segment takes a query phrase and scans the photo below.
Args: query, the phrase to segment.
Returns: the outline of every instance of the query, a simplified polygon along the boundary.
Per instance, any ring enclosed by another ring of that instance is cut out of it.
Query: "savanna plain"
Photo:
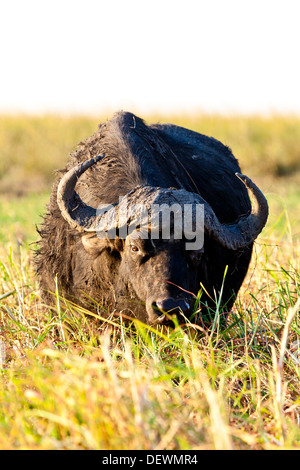
[[[146,122],[172,122],[216,138],[231,147],[244,172],[262,189],[269,202],[270,214],[267,225],[255,243],[251,265],[225,329],[219,327],[218,298],[210,326],[174,323],[174,329],[154,329],[136,321],[124,324],[119,312],[113,312],[107,321],[101,322],[101,307],[97,315],[70,303],[62,307],[60,293],[56,292],[56,311],[51,311],[40,298],[33,262],[38,235],[36,231],[46,207],[56,169],[62,168],[78,142],[90,136],[99,124],[111,115],[97,117],[79,116],[0,116],[0,449],[22,449],[183,450],[242,449],[251,450],[300,449],[300,181],[300,118],[293,116],[238,116],[224,117],[212,115],[172,116],[146,116]],[[201,311],[201,289],[195,297],[195,311]]]

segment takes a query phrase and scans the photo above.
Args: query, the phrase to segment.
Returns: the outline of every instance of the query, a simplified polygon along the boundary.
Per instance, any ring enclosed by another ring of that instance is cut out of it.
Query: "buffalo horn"
[[[234,224],[221,224],[215,214],[212,208],[200,195],[183,190],[156,188],[148,186],[140,186],[129,192],[118,205],[121,214],[125,197],[127,206],[135,204],[143,204],[148,208],[153,204],[160,204],[169,202],[183,204],[204,204],[204,229],[206,233],[224,247],[234,250],[248,246],[255,240],[265,225],[268,217],[268,205],[266,199],[258,187],[247,176],[236,173],[235,175],[243,182],[253,197],[252,209],[249,215],[240,217]],[[94,164],[103,159],[105,155],[101,155],[79,164],[65,174],[58,185],[57,196],[57,202],[63,216],[71,227],[81,232],[96,232],[99,225],[100,219],[95,208],[87,206],[80,198],[75,191],[76,182],[83,173]],[[105,218],[106,224],[106,231],[118,227],[118,221],[112,211],[108,211]]]

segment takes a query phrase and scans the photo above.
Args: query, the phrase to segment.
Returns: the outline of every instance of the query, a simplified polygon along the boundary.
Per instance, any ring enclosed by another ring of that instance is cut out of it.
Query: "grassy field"
[[[267,226],[256,242],[251,266],[225,330],[219,330],[217,318],[213,328],[204,330],[198,326],[187,325],[168,330],[154,330],[137,322],[125,326],[117,314],[106,322],[72,304],[62,311],[58,301],[56,314],[51,313],[39,297],[32,261],[32,244],[37,238],[35,224],[39,224],[49,196],[54,170],[63,166],[69,153],[81,139],[89,136],[97,127],[97,119],[86,117],[12,117],[2,116],[0,123],[0,449],[136,449],[140,450],[251,449],[300,449],[300,443],[300,196],[300,118],[275,116],[271,118],[202,116],[163,118],[149,118],[149,121],[171,121],[218,138],[231,147],[241,164],[243,171],[255,180],[267,196],[270,206],[270,216]]]

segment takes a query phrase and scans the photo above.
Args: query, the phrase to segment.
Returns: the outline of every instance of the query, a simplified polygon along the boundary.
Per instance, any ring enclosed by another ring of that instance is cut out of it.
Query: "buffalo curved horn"
[[[85,171],[95,164],[103,159],[106,155],[100,155],[77,165],[65,174],[62,178],[57,189],[57,203],[65,220],[69,223],[70,226],[80,232],[95,231],[94,227],[96,220],[96,209],[86,205],[76,193],[74,189],[79,178]]]
[[[251,214],[245,216],[241,216],[235,223],[229,224],[221,224],[217,218],[212,208],[206,203],[204,216],[205,224],[205,231],[217,241],[221,245],[229,249],[236,250],[250,245],[258,236],[264,227],[267,221],[269,212],[267,200],[263,194],[250,178],[239,173],[234,174],[243,182],[253,198]]]
[[[204,204],[204,231],[221,245],[233,251],[247,246],[255,240],[265,225],[268,217],[268,204],[265,197],[258,187],[247,176],[236,173],[237,177],[243,182],[253,198],[252,209],[249,215],[240,217],[237,222],[230,224],[221,224],[210,205],[200,195],[183,190],[178,190],[162,188],[155,188],[148,186],[140,186],[135,188],[126,195],[126,202],[129,206],[139,203],[144,205],[148,208],[154,203],[165,203],[171,200],[180,204]],[[57,196],[57,202],[63,216],[71,227],[81,232],[96,232],[101,218],[95,209],[86,205],[76,193],[74,188],[79,177],[90,167],[105,157],[101,155],[79,164],[65,174],[58,185]],[[114,213],[110,215],[108,210],[106,221],[106,231],[119,226]],[[122,200],[113,207],[119,206],[119,212],[122,212]]]

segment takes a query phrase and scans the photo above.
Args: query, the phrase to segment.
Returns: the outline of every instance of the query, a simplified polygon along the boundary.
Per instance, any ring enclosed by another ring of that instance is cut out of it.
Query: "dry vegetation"
[[[59,295],[55,315],[40,301],[32,264],[32,247],[27,244],[36,238],[34,224],[38,222],[48,195],[54,169],[63,166],[69,152],[79,140],[91,134],[96,127],[96,119],[43,117],[39,118],[2,117],[0,128],[0,224],[0,449],[177,449],[184,450],[209,449],[298,449],[300,445],[300,321],[299,317],[300,279],[300,194],[298,189],[300,153],[300,119],[276,117],[270,119],[202,116],[172,121],[218,138],[230,146],[238,157],[245,173],[259,181],[270,202],[271,214],[268,225],[257,241],[249,273],[224,331],[219,330],[217,312],[211,330],[190,325],[178,326],[168,330],[154,330],[137,322],[125,326],[117,313],[106,323],[70,303],[66,311],[60,308]]]

